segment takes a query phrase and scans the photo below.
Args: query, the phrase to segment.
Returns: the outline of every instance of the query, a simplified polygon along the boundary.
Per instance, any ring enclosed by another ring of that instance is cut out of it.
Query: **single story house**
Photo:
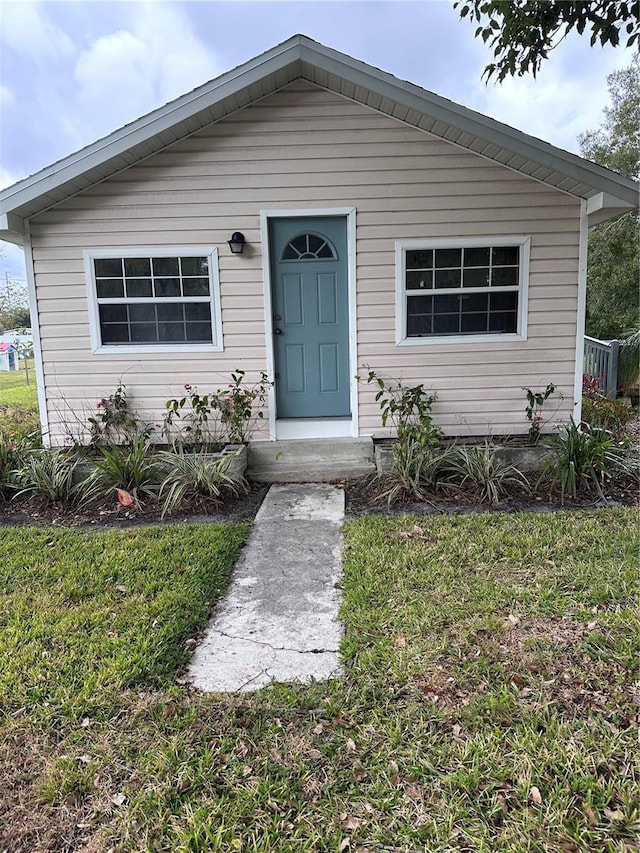
[[[0,371],[14,371],[18,369],[17,358],[17,353],[13,344],[0,342]]]
[[[233,370],[241,368],[251,382],[264,371],[275,380],[257,439],[383,435],[376,389],[356,377],[368,371],[436,392],[434,419],[448,435],[526,434],[525,388],[543,389],[552,381],[563,395],[554,399],[554,420],[580,415],[588,228],[638,207],[638,187],[633,181],[299,35],[0,193],[0,238],[24,245],[32,304],[36,365],[43,429],[52,444],[64,442],[66,421],[80,422],[122,379],[134,407],[149,421],[160,421],[166,399],[180,395],[187,382],[203,391],[226,385]]]

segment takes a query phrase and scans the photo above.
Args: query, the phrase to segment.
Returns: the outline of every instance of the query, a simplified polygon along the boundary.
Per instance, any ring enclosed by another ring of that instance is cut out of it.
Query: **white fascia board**
[[[618,197],[605,192],[601,192],[588,199],[586,210],[586,214],[588,218],[588,226],[592,227],[602,222],[618,217],[635,209],[634,206],[627,203]]]
[[[0,214],[0,239],[21,246],[24,244],[24,220],[21,218],[11,213]]]

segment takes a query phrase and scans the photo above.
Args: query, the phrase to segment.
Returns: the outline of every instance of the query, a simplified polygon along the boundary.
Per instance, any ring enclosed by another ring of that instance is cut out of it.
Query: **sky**
[[[300,32],[322,43],[567,150],[579,153],[577,134],[600,125],[608,98],[606,75],[631,63],[630,50],[588,46],[589,38],[571,34],[549,55],[537,77],[510,78],[498,85],[481,80],[483,68],[492,59],[491,50],[474,37],[475,24],[460,19],[451,0],[405,0],[354,2],[343,0],[272,2],[223,2],[164,0],[0,0],[0,188],[10,185]],[[25,276],[22,250],[1,242],[0,281]]]

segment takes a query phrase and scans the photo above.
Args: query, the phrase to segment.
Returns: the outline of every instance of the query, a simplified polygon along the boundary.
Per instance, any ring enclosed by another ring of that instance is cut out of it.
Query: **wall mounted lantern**
[[[243,251],[245,243],[245,239],[244,235],[240,232],[234,232],[228,242],[230,249],[233,254],[241,254]]]

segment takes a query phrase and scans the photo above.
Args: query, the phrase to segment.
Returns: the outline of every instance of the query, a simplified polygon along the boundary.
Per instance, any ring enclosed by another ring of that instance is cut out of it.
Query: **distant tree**
[[[632,45],[640,38],[640,3],[636,0],[625,2],[618,0],[522,0],[455,0],[453,7],[460,10],[460,16],[480,23],[474,33],[492,48],[496,60],[485,67],[483,75],[488,80],[495,74],[500,82],[508,76],[531,74],[535,76],[551,50],[574,28],[578,33],[591,32],[590,44]]]
[[[589,243],[586,328],[589,335],[600,338],[618,338],[630,331],[640,328],[640,217],[635,213],[629,213],[615,220],[598,226],[590,232]],[[611,106],[605,109],[603,123],[598,129],[581,134],[578,139],[582,155],[625,176],[637,179],[640,175],[640,59],[637,54],[628,68],[614,72],[607,77]]]
[[[20,279],[14,279],[7,277],[4,282],[0,282],[0,325],[5,330],[26,327],[31,325],[27,286],[25,281]]]

